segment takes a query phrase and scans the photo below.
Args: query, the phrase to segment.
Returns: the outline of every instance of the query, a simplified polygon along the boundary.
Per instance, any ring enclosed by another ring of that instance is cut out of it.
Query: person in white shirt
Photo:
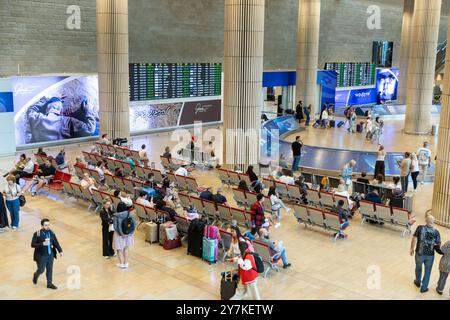
[[[328,118],[329,117],[327,109],[325,108],[322,112],[322,122],[321,127],[323,128],[327,128]]]
[[[84,173],[83,178],[80,182],[80,186],[84,189],[88,189],[92,194],[92,189],[95,189],[95,181],[94,179],[90,177],[88,173]]]
[[[350,195],[347,189],[347,185],[345,183],[343,179],[341,179],[338,189],[335,193],[335,195],[338,195],[346,197],[348,201],[350,212],[353,208],[353,202],[350,198]]]
[[[417,153],[412,153],[411,156],[411,177],[413,182],[414,192],[416,192],[418,183],[417,179],[419,175],[420,171],[418,158],[416,154]]]
[[[367,117],[365,124],[365,128],[367,133],[366,134],[366,140],[371,140],[373,133],[373,123],[371,117],[369,117],[371,116]]]
[[[175,172],[175,175],[184,176],[184,177],[188,176],[188,173],[189,175],[187,168],[186,170],[186,165],[184,165],[180,166]]]
[[[423,147],[418,150],[417,154],[419,167],[420,171],[422,174],[420,179],[420,183],[423,184],[426,176],[431,165],[431,151],[429,148],[429,143],[424,141],[423,146]]]
[[[141,151],[140,149],[139,154],[140,160],[144,166],[147,166],[148,164],[149,159],[148,158],[146,149],[146,145],[145,144],[141,146]]]
[[[281,221],[281,208],[283,208],[286,210],[287,214],[291,209],[287,207],[281,199],[280,200],[277,194],[274,186],[269,187],[268,196],[269,196],[271,203],[271,208],[272,212],[276,212],[277,213],[278,221]]]
[[[140,192],[139,196],[136,200],[136,203],[147,207],[152,207],[153,209],[154,205],[153,202],[151,202],[147,200],[148,195],[145,191],[141,191],[143,192]]]
[[[397,189],[402,190],[402,186],[400,181],[400,177],[397,176],[393,178],[393,183],[390,184],[389,183],[388,188],[393,189]]]
[[[103,134],[99,142],[100,144],[104,144],[109,145],[111,144],[110,140],[108,138],[108,134]]]
[[[279,179],[280,182],[293,185],[294,183],[295,185],[295,181],[290,171],[289,170],[285,170],[283,173],[283,174]]]
[[[278,166],[271,174],[274,179],[279,179],[283,174],[283,170],[281,166]]]

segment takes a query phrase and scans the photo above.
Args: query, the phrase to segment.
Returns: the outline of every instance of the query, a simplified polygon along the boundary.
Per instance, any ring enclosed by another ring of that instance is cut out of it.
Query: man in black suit
[[[34,260],[37,265],[37,269],[33,277],[33,283],[36,284],[40,275],[46,271],[47,284],[47,288],[55,290],[58,288],[52,283],[53,262],[57,257],[57,251],[62,257],[62,250],[55,234],[50,228],[50,224],[49,219],[42,219],[41,224],[42,228],[33,234],[32,242],[31,243],[31,247],[34,248]]]

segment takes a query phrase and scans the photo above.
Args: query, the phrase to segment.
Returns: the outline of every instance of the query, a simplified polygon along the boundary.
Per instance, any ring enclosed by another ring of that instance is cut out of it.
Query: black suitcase
[[[313,127],[315,128],[318,128],[320,125],[320,120],[318,120],[314,123]]]
[[[221,300],[230,300],[235,294],[238,284],[239,278],[236,274],[232,276],[230,272],[225,272],[227,273],[222,273],[222,277],[221,281],[220,292]]]
[[[204,229],[206,225],[206,222],[199,219],[195,219],[193,220],[192,220],[189,226],[188,233],[188,239],[187,254],[201,258],[202,258],[203,233]]]
[[[363,126],[361,124],[357,124],[356,129],[357,132],[362,133],[363,131]]]
[[[337,125],[338,128],[342,128],[340,127],[344,126],[345,122],[344,121],[340,121]]]

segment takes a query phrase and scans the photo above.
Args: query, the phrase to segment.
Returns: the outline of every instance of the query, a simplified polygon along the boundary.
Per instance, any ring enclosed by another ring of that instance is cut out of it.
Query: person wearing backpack
[[[239,247],[241,255],[237,260],[239,277],[240,277],[240,282],[236,290],[235,295],[229,300],[261,300],[257,284],[258,274],[256,260],[255,256],[248,251],[248,246],[246,242],[240,241],[239,243]]]
[[[272,260],[277,262],[281,259],[283,263],[283,268],[285,269],[291,266],[287,258],[285,249],[282,241],[281,241],[277,244],[273,241],[270,239],[268,230],[264,229],[266,228],[261,228],[259,231],[259,240],[268,245],[270,249],[270,253],[272,257]]]
[[[120,202],[117,207],[117,213],[113,216],[114,233],[113,240],[114,244],[114,248],[117,252],[119,262],[116,266],[119,268],[124,269],[128,268],[129,265],[128,260],[128,249],[134,245],[134,234],[136,227],[136,223],[131,211],[134,209],[127,209],[126,203]]]

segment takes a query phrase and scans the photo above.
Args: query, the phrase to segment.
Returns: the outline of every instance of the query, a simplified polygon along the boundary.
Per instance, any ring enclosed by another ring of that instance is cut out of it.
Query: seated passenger
[[[153,209],[154,204],[148,200],[147,201],[147,196],[148,196],[147,192],[143,191],[141,191],[138,198],[136,199],[136,203],[147,207],[152,207]]]
[[[175,175],[183,176],[185,177],[189,175],[189,173],[187,169],[186,168],[187,166],[183,164],[184,165],[182,165],[175,171]]]
[[[279,179],[279,181],[286,184],[291,184],[291,185],[295,184],[295,181],[292,174],[292,171],[287,169],[285,169],[283,170],[283,174]]]
[[[238,187],[236,188],[239,190],[245,191],[248,192],[250,191],[245,180],[241,180],[239,183]]]
[[[377,203],[381,204],[382,202],[382,200],[377,189],[374,189],[368,193],[365,197],[364,199],[367,201],[375,203]]]
[[[44,163],[39,168],[38,175],[34,177],[31,185],[29,188],[32,194],[32,196],[35,196],[40,189],[45,185],[51,182],[56,172],[56,168],[52,166],[50,160],[46,159]]]
[[[15,174],[16,179],[16,183],[19,184],[21,178],[29,178],[33,177],[34,167],[34,162],[30,159],[32,158],[26,158],[25,161],[25,165],[22,170],[20,170],[16,171],[16,176]]]
[[[371,183],[372,185],[377,186],[385,186],[384,180],[384,176],[380,173],[380,175],[379,173]]]
[[[211,187],[206,187],[205,190],[200,193],[199,196],[200,199],[205,200],[212,201],[213,193],[210,191],[212,190]]]
[[[398,189],[402,190],[401,182],[400,181],[400,177],[396,176],[393,179],[393,183],[389,184],[388,187],[389,188],[394,189]]]
[[[287,214],[290,210],[279,197],[274,186],[269,187],[268,196],[270,199],[271,205],[271,209],[272,213],[276,213],[277,215],[278,220],[281,221],[281,208],[283,208],[286,210]]]
[[[165,151],[162,156],[168,158],[170,161],[172,157],[171,155],[170,148],[168,145],[165,149]]]
[[[283,168],[280,166],[278,166],[271,174],[274,179],[279,180],[279,179],[283,174]]]
[[[100,144],[110,145],[111,143],[111,142],[108,137],[108,134],[103,134],[101,137],[101,139],[99,141]]]
[[[248,231],[244,234],[244,238],[245,237],[252,241],[256,240],[259,236],[258,236],[256,228],[252,227],[250,231]]]
[[[361,173],[361,177],[357,178],[357,182],[366,184],[370,184],[370,182],[367,178],[366,176],[367,176],[366,172],[362,171]]]
[[[27,158],[25,154],[22,154],[20,157],[18,162],[16,163],[15,164],[13,169],[3,175],[3,177],[6,177],[11,174],[15,176],[17,173],[23,170],[26,164]]]
[[[253,167],[254,166],[250,165],[247,170],[246,173],[248,175],[251,182],[251,185],[253,189],[256,193],[260,193],[262,191],[263,187],[262,183],[259,180],[256,174],[253,169]]]
[[[191,204],[190,204],[188,208],[185,208],[184,213],[184,215],[188,221],[193,221],[191,220],[199,219],[199,215],[198,212],[195,207]]]
[[[224,206],[229,206],[226,198],[223,194],[223,190],[219,188],[218,187],[217,192],[214,196],[213,194],[212,201],[215,202],[217,204],[226,205]]]
[[[130,164],[132,170],[134,170],[136,166],[135,162],[132,158],[132,157],[131,153],[126,153],[126,159],[125,157],[124,162],[128,163],[129,164]]]
[[[322,192],[328,192],[330,191],[329,180],[327,176],[324,176],[321,181],[319,187],[319,191]]]
[[[259,231],[259,240],[260,240],[269,246],[272,259],[275,262],[279,261],[281,257],[281,259],[283,263],[283,268],[285,269],[291,266],[286,256],[286,251],[284,247],[283,241],[279,241],[277,245],[274,241],[270,240],[269,233],[266,229],[262,228]]]
[[[163,200],[158,200],[155,204],[155,208],[166,213],[166,216],[170,221],[175,222],[176,222],[175,217],[177,215],[176,211],[172,208],[168,207],[166,202]]]
[[[63,170],[67,168],[67,164],[65,160],[65,152],[64,148],[60,150],[60,151],[57,155],[55,159],[57,166],[58,170]]]
[[[84,177],[80,180],[80,184],[81,188],[86,189],[88,189],[92,194],[92,189],[96,189],[95,184],[95,180],[91,177],[90,177],[88,173],[84,173],[83,176]]]

